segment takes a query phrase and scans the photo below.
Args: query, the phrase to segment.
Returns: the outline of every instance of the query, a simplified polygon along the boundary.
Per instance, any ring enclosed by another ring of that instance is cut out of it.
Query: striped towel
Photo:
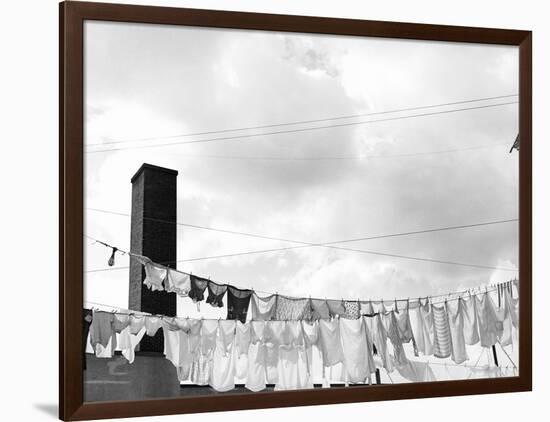
[[[450,356],[452,348],[450,330],[448,316],[445,307],[439,307],[432,305],[432,312],[434,324],[434,356],[440,358],[446,358]]]

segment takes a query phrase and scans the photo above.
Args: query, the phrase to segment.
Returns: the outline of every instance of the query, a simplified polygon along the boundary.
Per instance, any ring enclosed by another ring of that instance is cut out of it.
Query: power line
[[[505,271],[517,271],[517,269],[458,262],[454,261],[440,260],[379,252],[370,250],[347,248],[343,247],[333,246],[336,243],[341,243],[372,239],[378,239],[386,237],[392,237],[446,230],[450,230],[453,228],[448,228],[432,229],[414,232],[400,233],[356,239],[349,239],[335,242],[321,243],[310,243],[287,239],[276,238],[240,232],[225,231],[234,234],[238,234],[266,239],[273,240],[291,242],[300,244],[300,246],[267,249],[211,256],[192,258],[162,263],[161,264],[167,265],[176,263],[190,262],[213,259],[219,259],[240,256],[278,252],[311,247],[324,247],[332,249],[349,251],[366,254],[418,261],[484,269],[500,270]],[[85,271],[88,272],[98,272],[130,268],[128,267],[115,267]],[[517,221],[515,220],[503,220],[499,222],[492,222],[488,224],[499,224],[504,222]],[[468,225],[472,227],[482,225],[488,225],[485,223],[479,223],[476,225]],[[469,227],[466,225],[461,227],[457,226],[455,228],[464,228]],[[212,229],[216,231],[223,231],[218,229]],[[195,226],[197,228],[203,228],[205,227]],[[120,215],[122,213],[113,213]],[[105,245],[104,241],[100,243]],[[89,237],[96,241],[96,239]]]
[[[349,239],[318,243],[305,242],[292,239],[282,238],[237,231],[184,223],[171,221],[149,217],[142,218],[152,221],[192,228],[244,236],[270,240],[287,242],[292,243],[298,243],[307,246],[326,246],[344,243],[349,243],[362,241],[413,235],[436,232],[453,230],[477,227],[493,225],[514,222],[518,221],[518,219],[508,219],[469,224],[450,226],[428,229],[390,234],[381,235]],[[109,214],[130,217],[130,214],[111,211],[93,208],[86,208],[87,210]]]
[[[114,144],[149,141],[160,139],[171,139],[183,137],[207,135],[214,134],[235,132],[239,131],[263,129],[302,124],[317,123],[321,122],[347,119],[395,113],[407,111],[411,111],[471,103],[492,100],[515,97],[519,94],[504,95],[474,99],[460,101],[405,108],[376,112],[358,114],[318,119],[297,121],[292,122],[246,127],[199,132],[163,136],[151,137],[123,140],[112,140],[104,142],[91,144],[87,144],[87,146],[100,146],[108,144]]]
[[[413,118],[453,113],[470,110],[483,109],[514,104],[518,104],[518,100],[513,102],[509,102],[450,110],[426,113],[415,114],[411,115],[372,120],[357,122],[352,122],[339,124],[297,129],[242,135],[196,140],[144,145],[140,145],[134,146],[86,151],[86,153],[96,153],[117,151],[131,149],[136,149],[153,148],[176,145],[203,143],[234,140],[241,139],[246,139],[270,135],[274,135],[306,132],[324,129],[346,127],[365,124],[389,121],[409,119]]]
[[[479,146],[442,150],[431,151],[412,153],[375,155],[353,156],[344,156],[306,157],[280,157],[258,156],[243,156],[209,155],[205,155],[201,154],[197,155],[187,155],[180,157],[184,159],[211,159],[234,160],[239,160],[248,161],[252,160],[263,161],[343,161],[350,160],[359,161],[368,159],[385,158],[413,157],[430,155],[451,153],[489,148],[499,146],[508,145],[508,143],[498,143],[494,144],[491,144]]]

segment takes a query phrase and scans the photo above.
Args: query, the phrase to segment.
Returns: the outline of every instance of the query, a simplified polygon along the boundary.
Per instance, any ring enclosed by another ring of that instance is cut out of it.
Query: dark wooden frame
[[[356,20],[173,8],[96,3],[71,2],[60,4],[60,75],[60,152],[59,183],[60,194],[59,283],[59,417],[64,420],[80,420],[276,407],[417,398],[460,395],[530,391],[532,387],[532,120],[532,33],[525,31]],[[519,155],[519,241],[520,305],[519,376],[515,377],[360,387],[344,389],[324,389],[174,398],[126,402],[83,403],[82,337],[83,282],[83,24],[85,20],[114,21],[296,32],[476,43],[514,45],[519,47],[520,90],[519,119],[521,145]]]

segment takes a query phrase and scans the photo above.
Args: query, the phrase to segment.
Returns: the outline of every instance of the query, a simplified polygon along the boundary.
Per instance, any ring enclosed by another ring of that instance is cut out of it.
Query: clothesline
[[[388,299],[373,300],[369,299],[368,301],[378,304],[379,303],[388,304],[396,302],[409,302],[412,300],[428,300],[433,304],[439,304],[454,301],[460,299],[462,295],[468,293],[473,296],[498,289],[498,284],[505,284],[503,283],[489,285],[466,289],[461,291],[435,295],[420,296],[412,298]],[[156,267],[165,270],[191,276],[194,274],[175,269],[165,265],[153,262],[148,258],[138,254],[116,247],[87,235],[84,235],[93,241],[113,250],[113,254],[117,252],[128,255],[129,257],[137,260],[143,265],[147,262]],[[199,277],[220,286],[223,286],[235,288],[239,290],[249,290],[253,292],[265,294],[267,297],[274,295],[291,300],[296,300],[309,299],[322,301],[331,299],[316,297],[299,297],[260,290],[253,288],[249,289],[235,286],[236,285],[223,282],[219,282],[205,277]],[[448,296],[448,298],[437,302],[432,302],[431,299]],[[347,299],[341,298],[342,301],[362,301],[358,298],[354,299]],[[341,299],[332,299],[336,301]],[[512,280],[517,282],[517,279]]]

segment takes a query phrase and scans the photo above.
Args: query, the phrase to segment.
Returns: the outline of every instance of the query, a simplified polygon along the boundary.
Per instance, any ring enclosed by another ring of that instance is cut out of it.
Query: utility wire
[[[346,243],[387,238],[413,235],[436,232],[470,228],[515,222],[519,219],[506,219],[477,223],[443,227],[405,232],[349,239],[318,243],[305,242],[291,239],[261,235],[212,227],[176,222],[149,217],[142,217],[147,220],[169,224],[173,224],[185,227],[238,235],[263,239],[293,243],[298,243],[307,246],[321,246],[323,247],[336,244]],[[86,208],[87,210],[126,217],[130,217],[130,214],[111,211],[93,208]]]
[[[246,139],[270,135],[274,135],[305,132],[324,129],[346,127],[365,124],[389,121],[409,119],[413,118],[453,113],[470,110],[484,109],[514,104],[518,104],[518,101],[509,102],[486,105],[442,111],[415,114],[411,115],[356,122],[351,122],[332,125],[319,126],[308,128],[304,128],[269,132],[212,138],[196,140],[173,142],[145,145],[140,145],[107,149],[99,149],[87,151],[85,153],[96,153],[134,149],[153,148],[176,145],[203,143],[234,140],[241,139]]]
[[[379,115],[389,114],[407,111],[414,111],[433,108],[471,103],[492,100],[515,97],[519,94],[504,95],[489,97],[430,105],[412,107],[390,110],[342,116],[317,119],[265,125],[226,129],[211,131],[178,134],[174,135],[161,136],[121,140],[109,140],[104,142],[87,144],[86,146],[100,146],[110,144],[114,144],[149,141],[160,139],[171,139],[183,137],[197,136],[251,130],[263,129],[303,124],[316,123],[327,121],[341,120],[355,118]]]

